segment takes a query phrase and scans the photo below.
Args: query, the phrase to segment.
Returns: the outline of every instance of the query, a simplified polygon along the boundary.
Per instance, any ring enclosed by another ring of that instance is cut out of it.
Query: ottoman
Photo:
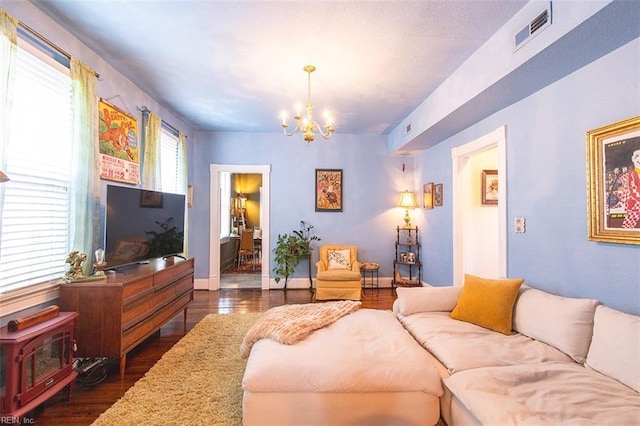
[[[254,344],[248,359],[243,379],[243,425],[336,425],[341,424],[358,425],[435,425],[440,417],[439,398],[443,392],[439,376],[425,351],[400,324],[391,311],[360,309],[313,333],[305,339],[292,345],[285,345],[269,339],[262,339]]]

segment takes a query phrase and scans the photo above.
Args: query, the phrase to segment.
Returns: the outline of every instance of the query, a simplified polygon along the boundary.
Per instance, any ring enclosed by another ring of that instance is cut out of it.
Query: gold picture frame
[[[433,181],[428,183],[423,184],[423,208],[426,209],[433,209],[434,205],[434,185]]]
[[[636,116],[598,128],[586,132],[588,195],[588,239],[592,241],[640,245],[640,164],[640,116]]]

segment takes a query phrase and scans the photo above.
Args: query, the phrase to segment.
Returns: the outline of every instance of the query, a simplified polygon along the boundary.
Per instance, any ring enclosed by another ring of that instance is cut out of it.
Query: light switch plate
[[[514,229],[516,233],[525,233],[526,227],[526,222],[524,217],[515,217],[514,220]]]

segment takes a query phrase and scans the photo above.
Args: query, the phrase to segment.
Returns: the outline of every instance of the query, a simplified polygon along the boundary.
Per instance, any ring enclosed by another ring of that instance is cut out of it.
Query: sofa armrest
[[[409,315],[420,312],[450,312],[455,307],[463,286],[448,286],[446,287],[421,287],[405,288],[401,287],[396,289],[398,297],[397,304],[394,308],[394,313],[397,309],[398,314]]]
[[[356,259],[352,264],[352,271],[356,272],[360,272],[362,264],[358,261]]]

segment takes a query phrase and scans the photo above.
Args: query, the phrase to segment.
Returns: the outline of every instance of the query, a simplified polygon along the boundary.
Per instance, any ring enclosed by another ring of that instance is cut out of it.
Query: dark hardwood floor
[[[161,330],[128,354],[125,376],[120,380],[117,361],[107,369],[108,373],[104,381],[96,385],[88,386],[78,383],[73,398],[66,402],[64,391],[58,394],[27,416],[31,420],[37,425],[89,425],[115,402],[139,379],[183,336],[183,315],[179,314],[164,326]],[[265,291],[257,289],[222,289],[218,291],[195,291],[194,302],[189,306],[187,316],[187,329],[191,330],[205,315],[212,313],[222,314],[231,313],[263,312],[272,307],[285,304],[308,303],[312,301],[309,290],[289,290],[285,292],[277,290]],[[365,289],[362,307],[374,309],[391,309],[396,293],[387,287],[377,290]]]

